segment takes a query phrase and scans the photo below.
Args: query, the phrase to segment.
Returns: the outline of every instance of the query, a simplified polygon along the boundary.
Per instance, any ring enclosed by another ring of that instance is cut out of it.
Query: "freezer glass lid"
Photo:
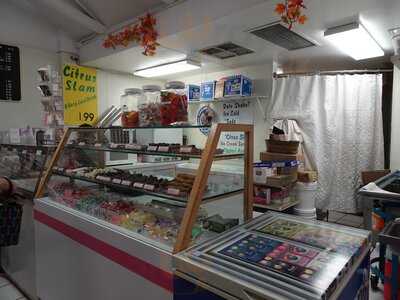
[[[309,245],[339,253],[348,256],[352,256],[365,246],[367,241],[365,237],[353,234],[349,232],[342,232],[331,228],[316,226],[298,221],[281,218],[277,218],[270,223],[260,226],[257,230],[264,233],[299,242]]]
[[[323,291],[327,290],[343,268],[347,264],[347,259],[341,255],[335,254],[325,250],[318,250],[311,247],[303,246],[277,239],[273,239],[258,233],[251,233],[221,248],[215,249],[208,253],[225,259],[231,262],[248,268],[257,270],[261,273],[266,272],[272,277],[276,277],[276,279],[284,279],[282,278],[292,279]]]

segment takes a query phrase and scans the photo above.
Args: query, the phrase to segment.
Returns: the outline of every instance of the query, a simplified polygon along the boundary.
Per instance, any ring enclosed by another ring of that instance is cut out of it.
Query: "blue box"
[[[253,86],[252,80],[242,75],[235,75],[227,78],[226,78],[224,90],[224,97],[239,96],[251,96],[252,94],[252,84]]]
[[[201,96],[200,94],[201,100],[210,100],[208,101],[214,100],[215,96],[215,89],[216,81],[208,81],[210,82],[205,82],[201,83]]]
[[[187,95],[188,101],[196,101],[200,100],[200,86],[191,84],[188,84],[187,87]]]

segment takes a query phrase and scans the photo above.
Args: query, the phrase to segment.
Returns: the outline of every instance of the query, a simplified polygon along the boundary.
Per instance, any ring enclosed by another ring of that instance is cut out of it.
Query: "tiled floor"
[[[0,299],[3,300],[26,300],[26,298],[5,278],[0,275]]]

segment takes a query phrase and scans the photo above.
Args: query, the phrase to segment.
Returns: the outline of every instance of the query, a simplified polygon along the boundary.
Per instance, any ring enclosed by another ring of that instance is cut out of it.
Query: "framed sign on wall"
[[[12,46],[0,44],[0,101],[21,101],[21,90],[20,67],[20,57],[19,48]]]

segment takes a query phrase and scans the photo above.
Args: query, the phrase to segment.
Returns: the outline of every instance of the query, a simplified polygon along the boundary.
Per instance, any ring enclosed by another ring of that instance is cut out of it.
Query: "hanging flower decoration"
[[[280,14],[282,22],[288,25],[289,30],[291,30],[296,23],[301,24],[303,25],[308,19],[306,15],[304,15],[302,10],[307,8],[304,4],[304,0],[287,0],[283,3],[278,3],[276,6],[275,11],[279,16]]]
[[[144,48],[143,55],[148,56],[153,56],[156,54],[156,50],[159,45],[157,39],[159,34],[155,28],[156,24],[156,18],[150,14],[148,14],[145,16],[140,18],[138,24],[131,25],[126,27],[121,31],[116,33],[110,34],[107,37],[103,42],[103,48],[111,48],[115,49],[117,46],[121,46],[126,47],[131,43],[135,42],[140,44]]]

